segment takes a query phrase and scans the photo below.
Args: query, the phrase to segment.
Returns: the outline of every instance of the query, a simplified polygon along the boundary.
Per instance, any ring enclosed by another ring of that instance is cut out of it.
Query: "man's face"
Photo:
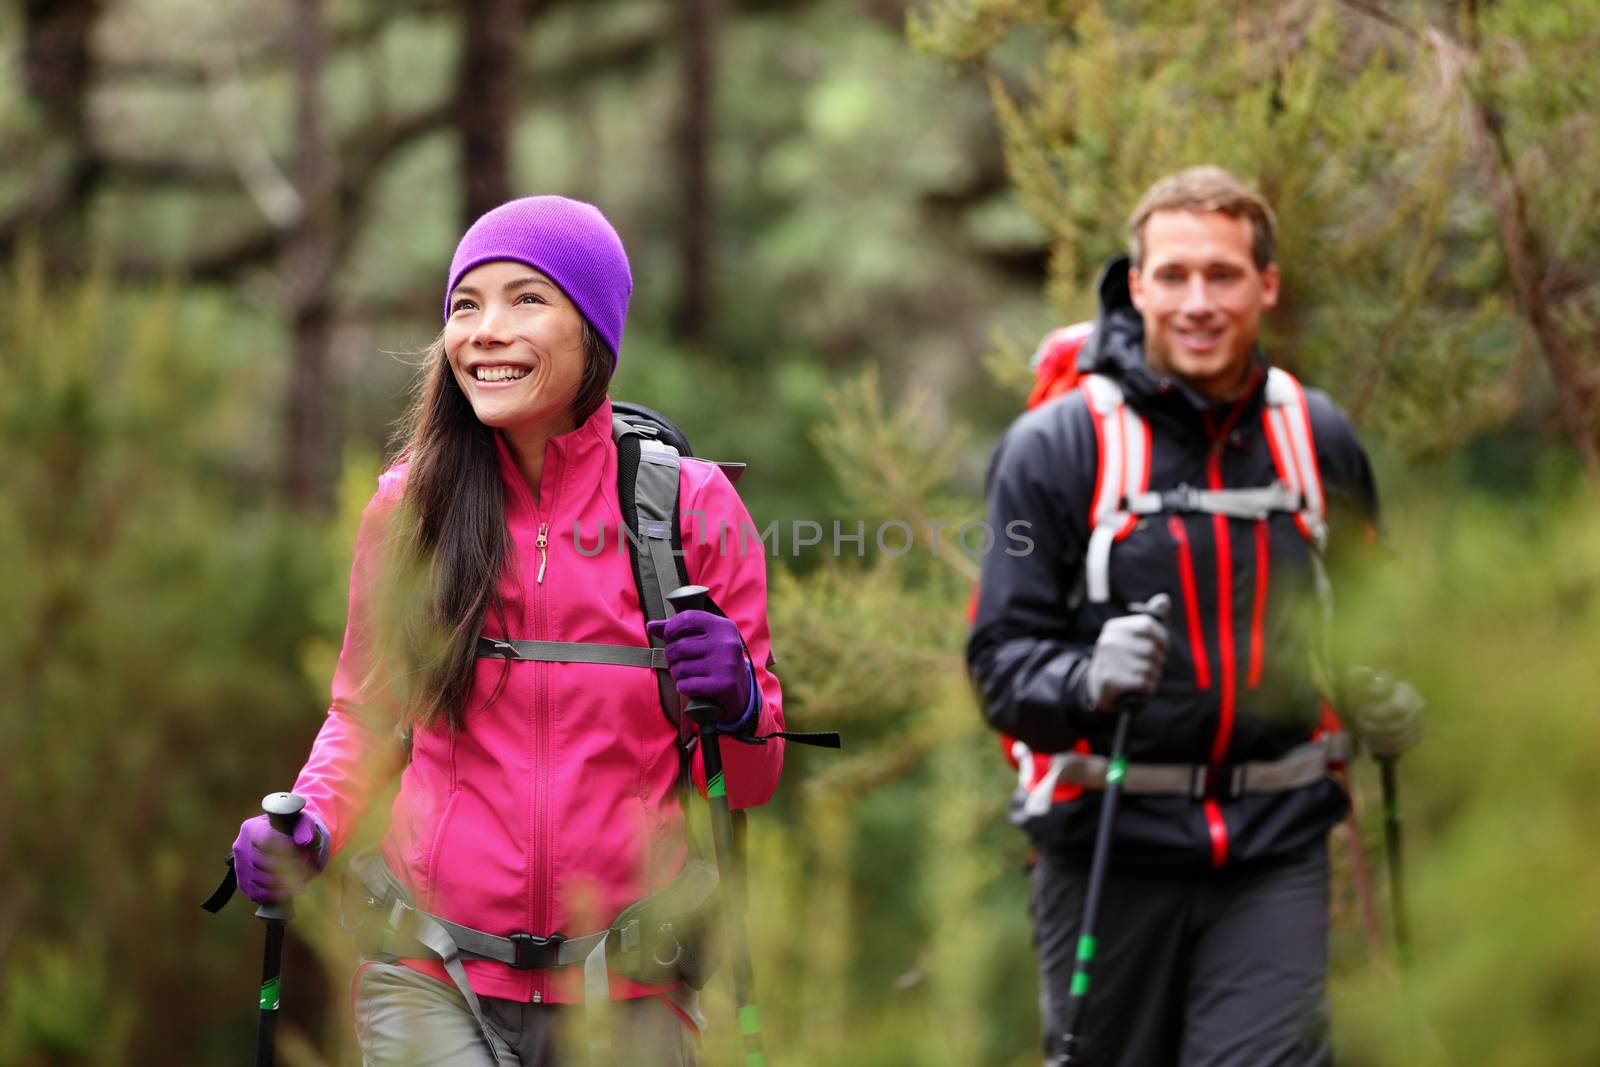
[[[1252,256],[1253,229],[1248,219],[1217,212],[1157,211],[1145,221],[1142,267],[1129,270],[1131,298],[1144,319],[1146,360],[1156,372],[1177,376],[1210,400],[1231,400],[1248,380],[1250,360],[1263,311],[1277,304],[1280,274],[1275,263],[1258,270]]]

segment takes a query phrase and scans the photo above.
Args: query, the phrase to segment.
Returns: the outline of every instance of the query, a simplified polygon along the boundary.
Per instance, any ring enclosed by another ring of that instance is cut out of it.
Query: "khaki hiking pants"
[[[455,987],[398,964],[370,963],[358,972],[354,994],[355,1021],[365,1067],[494,1067],[494,1060],[465,1000]],[[632,1067],[695,1067],[699,1062],[699,1036],[694,1024],[704,1024],[692,992],[679,990],[672,1004],[659,995],[612,1003],[614,1062]],[[501,1067],[562,1067],[585,1062],[582,1006],[534,1004],[481,996],[480,1003],[489,1024],[515,1056],[502,1055]]]

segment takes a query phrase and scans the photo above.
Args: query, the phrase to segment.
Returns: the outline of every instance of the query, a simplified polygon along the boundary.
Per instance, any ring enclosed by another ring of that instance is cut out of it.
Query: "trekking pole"
[[[286,899],[280,902],[258,905],[255,914],[265,922],[266,930],[260,993],[255,1067],[272,1067],[275,1063],[275,1034],[280,1000],[281,960],[286,923],[293,917],[292,900]],[[278,791],[263,798],[262,807],[273,829],[290,836],[295,828],[296,817],[305,805],[305,798],[292,793]]]
[[[1386,756],[1378,759],[1380,769],[1386,849],[1390,879],[1390,890],[1397,954],[1402,965],[1408,962],[1410,943],[1404,903],[1401,828],[1397,788],[1396,757]]]
[[[727,889],[723,899],[723,920],[730,941],[735,994],[746,1067],[764,1067],[766,1061],[754,993],[753,970],[745,922],[742,874],[734,847],[732,820],[727,795],[716,725],[724,710],[709,701],[689,700],[687,714],[700,725],[699,736],[705,774],[714,852],[720,880]],[[677,611],[706,610],[709,602],[707,587],[690,585],[673,590],[666,597]]]
[[[1069,985],[1069,999],[1059,1055],[1054,1062],[1057,1067],[1067,1067],[1080,1062],[1077,1048],[1090,991],[1090,972],[1096,949],[1095,930],[1101,896],[1107,871],[1116,811],[1126,767],[1126,740],[1135,706],[1134,700],[1124,700],[1118,711],[1090,869],[1073,969]],[[1147,614],[1163,622],[1171,602],[1165,595],[1158,595],[1147,602],[1129,605],[1134,614]]]

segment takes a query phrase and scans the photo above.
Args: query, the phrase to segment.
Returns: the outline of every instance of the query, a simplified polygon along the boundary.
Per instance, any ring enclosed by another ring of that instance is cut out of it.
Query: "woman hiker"
[[[264,815],[245,820],[233,848],[240,888],[258,904],[294,896],[348,840],[370,797],[398,772],[401,780],[380,854],[363,867],[380,946],[359,967],[353,992],[358,1035],[367,1065],[560,1065],[565,1044],[601,1019],[618,1063],[696,1064],[701,1017],[690,985],[696,960],[688,934],[704,904],[684,826],[683,769],[706,788],[693,727],[676,726],[659,675],[667,669],[678,693],[719,707],[718,731],[749,736],[783,729],[779,681],[771,672],[764,552],[729,550],[715,533],[751,522],[731,483],[717,464],[682,458],[675,485],[684,570],[722,612],[690,610],[647,625],[634,556],[649,550],[625,530],[609,383],[616,367],[633,280],[621,239],[596,207],[557,196],[516,199],[483,215],[460,240],[448,272],[443,333],[428,350],[398,456],[363,513],[355,549],[348,620],[327,716],[293,788],[307,803],[291,835],[274,832]],[[722,745],[731,806],[756,806],[771,796],[782,768],[783,742]],[[640,901],[648,921],[629,925],[617,919]]]

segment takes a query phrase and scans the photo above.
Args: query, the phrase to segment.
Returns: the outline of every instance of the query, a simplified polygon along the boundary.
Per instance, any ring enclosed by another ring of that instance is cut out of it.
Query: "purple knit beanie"
[[[449,319],[450,294],[469,270],[489,261],[510,260],[524,263],[544,273],[564,291],[611,350],[617,360],[633,283],[627,257],[618,234],[594,205],[558,196],[546,195],[512,200],[483,214],[461,238],[452,260],[445,298],[444,318]]]

